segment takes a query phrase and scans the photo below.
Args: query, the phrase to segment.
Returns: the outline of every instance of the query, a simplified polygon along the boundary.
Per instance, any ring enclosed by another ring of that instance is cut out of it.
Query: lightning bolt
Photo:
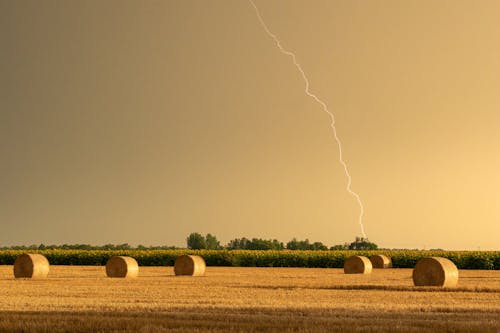
[[[253,0],[249,0],[255,11],[257,17],[262,27],[269,37],[273,39],[280,52],[292,58],[293,63],[300,73],[305,84],[305,94],[310,97],[320,104],[324,112],[328,114],[331,120],[330,125],[336,142],[338,146],[339,156],[339,163],[343,166],[345,174],[347,178],[347,183],[346,188],[347,192],[355,198],[359,206],[360,211],[358,220],[363,237],[366,238],[365,229],[363,223],[364,207],[360,197],[356,192],[352,190],[352,178],[346,163],[343,157],[342,143],[338,136],[335,124],[335,115],[329,110],[327,105],[315,94],[311,93],[309,80],[304,71],[301,65],[297,62],[296,55],[292,52],[285,49],[276,35],[270,31],[263,19],[258,8]]]

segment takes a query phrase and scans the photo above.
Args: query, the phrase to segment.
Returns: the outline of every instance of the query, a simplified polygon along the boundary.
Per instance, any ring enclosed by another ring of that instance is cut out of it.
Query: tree
[[[124,244],[119,244],[115,246],[115,249],[120,250],[130,250],[131,248],[131,246],[127,243],[122,243]]]
[[[349,243],[348,249],[351,250],[374,250],[378,249],[378,245],[369,241],[367,238],[360,237],[356,237],[355,241],[350,244]]]
[[[295,238],[292,239],[292,240],[287,243],[286,248],[292,250],[311,250],[313,249],[313,245],[311,244],[310,243],[308,239],[300,241],[299,241]]]
[[[283,250],[285,247],[283,243],[283,242],[278,241],[277,239],[273,239],[271,242],[271,249],[274,250]]]
[[[250,241],[246,238],[244,237],[240,239],[237,238],[230,241],[227,245],[227,249],[232,250],[246,249],[248,248],[248,244]]]
[[[311,244],[311,250],[328,250],[328,247],[321,242],[313,242],[315,243]]]
[[[187,243],[187,247],[190,249],[206,249],[206,241],[204,237],[201,234],[197,233],[192,233],[186,238]]]
[[[208,234],[207,234],[205,238],[205,248],[214,250],[219,249],[221,248],[220,243],[214,235]]]
[[[330,246],[330,250],[347,250],[349,245],[347,244],[343,244],[345,245],[338,244],[340,245],[335,245],[331,247]]]
[[[270,240],[254,238],[248,243],[247,249],[252,250],[280,250],[284,248],[283,243],[281,243],[277,240],[276,239]]]
[[[267,240],[266,239],[254,238],[250,240],[244,237],[240,239],[233,239],[227,244],[226,248],[230,250],[242,249],[249,250],[280,250],[284,249],[284,244],[275,239],[271,239]]]
[[[290,250],[298,250],[299,248],[299,240],[298,242],[296,238],[294,238],[286,244],[286,248]]]

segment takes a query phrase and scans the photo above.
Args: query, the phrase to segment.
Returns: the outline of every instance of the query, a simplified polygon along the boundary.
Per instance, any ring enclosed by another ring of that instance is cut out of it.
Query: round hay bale
[[[451,260],[440,257],[427,257],[419,260],[416,265],[413,271],[413,280],[415,286],[430,286],[451,287],[455,287],[458,282],[458,270],[455,264]]]
[[[138,276],[139,268],[137,261],[134,258],[126,256],[114,256],[109,259],[106,264],[106,273],[108,277],[119,278],[134,278]]]
[[[40,254],[23,254],[16,258],[14,265],[14,274],[15,278],[46,278],[49,272],[50,266],[49,262],[46,257]]]
[[[391,268],[392,266],[392,262],[391,258],[385,255],[379,254],[378,255],[374,255],[370,257],[370,260],[372,264],[373,268]]]
[[[174,265],[174,271],[175,275],[203,276],[205,272],[206,266],[204,259],[200,256],[192,255],[182,255],[177,258]]]
[[[348,258],[347,258],[344,263],[344,273],[347,274],[370,274],[372,270],[372,264],[370,260],[366,257],[362,256],[352,256]]]

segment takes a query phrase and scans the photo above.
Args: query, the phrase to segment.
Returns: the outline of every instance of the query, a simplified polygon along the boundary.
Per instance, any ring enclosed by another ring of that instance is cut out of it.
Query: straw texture
[[[174,266],[175,275],[203,276],[205,273],[206,265],[204,260],[202,257],[194,255],[182,255],[176,259]]]
[[[353,256],[348,258],[347,258],[344,263],[344,273],[347,274],[370,274],[372,270],[372,264],[370,260],[366,257],[362,256]]]
[[[134,278],[138,276],[139,268],[137,261],[134,258],[126,256],[114,256],[109,259],[106,264],[106,273],[108,277],[119,278]]]
[[[374,255],[370,257],[370,260],[372,264],[373,268],[391,268],[392,266],[392,262],[391,258],[385,255],[379,254],[378,255]]]
[[[47,278],[50,268],[49,262],[46,257],[40,254],[24,254],[16,258],[14,265],[14,274],[15,278]]]
[[[429,258],[424,258],[418,261],[413,271],[413,280],[415,286],[428,286],[451,287],[457,286],[458,282],[458,270],[455,264],[447,258],[437,257],[427,257]]]

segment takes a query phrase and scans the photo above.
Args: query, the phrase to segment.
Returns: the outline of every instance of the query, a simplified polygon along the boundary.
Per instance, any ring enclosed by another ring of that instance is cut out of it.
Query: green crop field
[[[370,256],[374,254],[385,254],[392,258],[394,268],[413,268],[418,260],[425,257],[436,256],[448,258],[456,264],[459,269],[473,269],[500,270],[500,251],[428,251],[406,250],[348,251],[311,251],[289,250],[274,251],[250,250],[236,250],[232,251],[224,250],[59,250],[0,250],[0,265],[10,265],[14,263],[16,257],[23,253],[40,253],[46,256],[52,265],[104,265],[111,256],[120,255],[127,255],[135,258],[141,266],[172,266],[178,256],[184,254],[196,254],[201,256],[205,259],[208,266],[262,267],[299,267],[322,268],[342,268],[345,258],[354,255]]]

